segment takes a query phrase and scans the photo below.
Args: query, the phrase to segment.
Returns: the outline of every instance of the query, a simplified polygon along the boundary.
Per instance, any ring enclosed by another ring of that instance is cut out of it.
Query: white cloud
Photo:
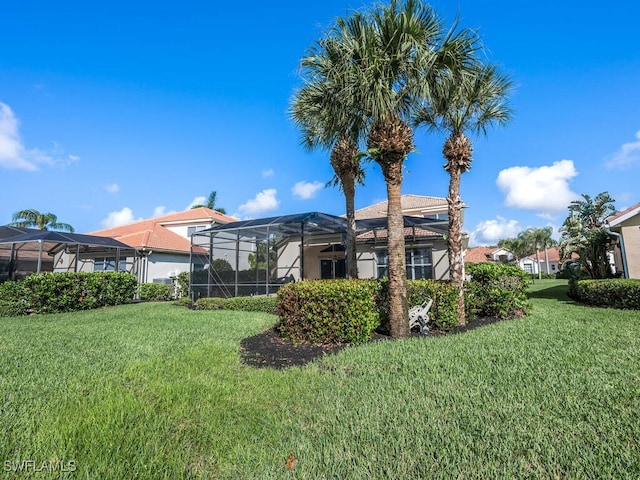
[[[291,189],[294,196],[303,199],[309,199],[315,197],[318,191],[323,188],[324,184],[318,181],[309,182],[301,181],[296,183],[292,189]]]
[[[271,177],[275,175],[275,171],[272,169],[267,169],[262,171],[262,175],[264,178]]]
[[[207,197],[203,196],[196,196],[190,203],[186,208],[185,210],[190,210],[193,206],[198,205],[202,205],[206,204],[207,200]]]
[[[640,163],[640,130],[635,135],[636,141],[623,144],[618,151],[607,157],[605,165],[610,168],[618,168],[622,169]]]
[[[130,223],[135,221],[140,220],[135,218],[132,210],[128,207],[124,207],[122,210],[118,211],[110,212],[106,218],[101,221],[102,226],[105,228],[109,228],[118,226]]]
[[[236,214],[232,215],[235,217],[244,217],[258,215],[273,210],[277,209],[280,203],[276,197],[277,193],[277,189],[265,189],[257,194],[254,199],[248,201],[244,204],[239,206],[240,215]]]
[[[578,174],[572,160],[563,160],[552,163],[552,165],[535,168],[521,166],[513,167],[503,170],[499,173],[496,182],[501,191],[505,194],[505,206],[535,211],[548,216],[566,209],[571,201],[576,199],[580,196],[570,190],[569,181]]]
[[[469,242],[470,246],[475,246],[482,245],[487,246],[496,245],[499,240],[503,239],[516,237],[523,229],[517,220],[508,220],[498,215],[496,219],[483,221],[476,225],[475,231],[471,232]]]
[[[152,217],[156,217],[170,214],[177,213],[175,210],[169,210],[164,206],[156,206],[153,211]]]
[[[114,183],[107,185],[103,188],[109,193],[110,193],[114,194],[118,192],[120,188],[118,184],[117,183]]]
[[[27,149],[22,142],[19,133],[19,122],[13,111],[7,104],[0,102],[0,167],[15,169],[22,169],[30,171],[34,171],[38,169],[37,164],[45,164],[53,166],[67,166],[80,160],[78,156],[65,154],[60,145],[53,141],[53,148],[48,152],[37,148]]]

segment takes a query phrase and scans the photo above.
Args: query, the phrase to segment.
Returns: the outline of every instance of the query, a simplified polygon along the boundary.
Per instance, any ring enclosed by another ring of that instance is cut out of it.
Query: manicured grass
[[[640,429],[640,312],[588,308],[575,304],[566,297],[566,281],[537,281],[531,288],[532,313],[526,318],[501,322],[458,335],[381,342],[348,349],[307,366],[281,371],[248,367],[238,363],[239,341],[274,323],[276,317],[245,312],[191,311],[165,304],[140,304],[72,314],[0,319],[0,461],[73,462],[77,471],[40,475],[36,478],[307,478],[639,478],[638,441]],[[297,458],[294,470],[284,466],[291,453]]]

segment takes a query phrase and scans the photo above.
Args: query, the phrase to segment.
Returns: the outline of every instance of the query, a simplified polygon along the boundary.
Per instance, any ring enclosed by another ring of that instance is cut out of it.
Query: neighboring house
[[[480,246],[478,247],[472,247],[467,250],[465,257],[465,264],[485,262],[511,262],[515,261],[524,271],[530,274],[538,275],[538,262],[535,254],[524,257],[517,260],[514,254],[500,247],[488,247]],[[560,269],[560,262],[559,249],[556,247],[552,247],[545,250],[540,250],[539,254],[540,266],[540,271],[543,273],[556,274]]]
[[[608,218],[605,225],[609,228],[612,235],[616,240],[612,247],[613,253],[613,265],[615,269],[615,273],[620,274],[625,278],[640,278],[640,203],[639,203]]]
[[[172,278],[182,272],[190,271],[191,235],[198,231],[236,221],[236,219],[205,207],[201,207],[180,212],[165,215],[93,232],[90,235],[113,238],[135,249],[138,257],[136,261],[131,257],[121,260],[118,270],[129,271],[136,274],[140,282],[170,283]],[[96,257],[93,262],[85,266],[86,271],[116,271],[115,258],[111,256],[105,256],[100,258]]]
[[[345,278],[347,270],[345,250],[346,218],[317,212],[306,213],[235,222],[200,232],[193,236],[194,252],[192,263],[192,291],[195,296],[230,296],[272,293],[284,282],[311,279]],[[446,234],[448,230],[447,203],[445,198],[413,195],[403,195],[401,200],[404,214],[407,274],[408,279],[432,278],[449,279]],[[386,222],[387,202],[385,201],[356,211],[358,272],[360,278],[377,278],[386,276],[388,263]],[[201,264],[208,273],[198,271]]]

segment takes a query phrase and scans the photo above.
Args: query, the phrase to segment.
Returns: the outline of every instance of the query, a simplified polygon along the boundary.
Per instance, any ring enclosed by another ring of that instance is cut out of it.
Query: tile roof
[[[469,264],[473,263],[490,262],[494,262],[492,255],[499,247],[495,246],[491,247],[481,246],[467,248],[464,259],[464,262]]]
[[[401,196],[402,210],[405,215],[421,215],[427,212],[447,212],[447,202],[445,198],[438,197],[424,196],[407,194]],[[387,215],[388,201],[381,202],[355,211],[355,218],[358,220],[362,219],[386,217]]]
[[[165,251],[188,253],[191,247],[191,240],[175,233],[165,227],[166,225],[195,224],[199,222],[209,224],[218,223],[223,224],[237,220],[234,218],[204,207],[188,210],[139,221],[124,225],[92,232],[91,235],[110,237],[114,238],[132,247],[137,248],[155,249]]]
[[[640,202],[607,218],[606,222],[612,225],[615,225],[626,219],[628,217],[633,216],[636,212],[634,211],[640,211]]]

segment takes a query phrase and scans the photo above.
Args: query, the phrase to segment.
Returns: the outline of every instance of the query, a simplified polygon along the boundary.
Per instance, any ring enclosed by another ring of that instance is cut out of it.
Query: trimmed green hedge
[[[322,343],[362,343],[371,339],[372,334],[379,324],[379,316],[376,300],[379,288],[375,281],[337,280],[312,280],[286,284],[278,291],[278,312],[280,319],[277,328],[281,335],[295,342]]]
[[[277,297],[260,296],[244,297],[220,298],[215,297],[198,299],[195,305],[196,310],[233,310],[262,312],[277,315]]]
[[[569,280],[569,296],[576,301],[593,306],[635,310],[640,310],[640,280],[630,279],[610,279],[590,280]]]
[[[144,301],[169,301],[174,299],[175,291],[173,284],[149,283],[141,283],[139,286],[139,291],[140,299]]]
[[[92,309],[126,303],[132,301],[137,285],[137,280],[134,275],[119,272],[69,273],[47,273],[31,275],[19,282],[6,282],[1,285],[2,299],[0,303],[0,315],[22,315],[28,313],[52,313]]]
[[[467,266],[467,271],[473,279],[466,284],[466,308],[470,317],[480,316],[484,317],[507,318],[526,315],[530,308],[526,293],[530,280],[529,274],[515,265],[497,262],[493,263],[486,263],[471,264]]]

